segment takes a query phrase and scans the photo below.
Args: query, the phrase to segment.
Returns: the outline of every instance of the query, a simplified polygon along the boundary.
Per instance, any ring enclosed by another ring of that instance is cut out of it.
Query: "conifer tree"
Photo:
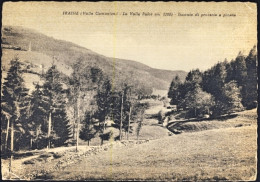
[[[251,50],[249,54],[246,58],[247,76],[245,81],[244,90],[243,88],[244,94],[242,100],[243,105],[249,109],[253,108],[257,106],[257,68],[256,64],[257,58],[256,46],[254,46]]]
[[[104,78],[106,79],[98,86],[97,91],[96,100],[97,106],[97,110],[95,114],[95,116],[99,121],[99,131],[101,140],[101,144],[103,144],[103,141],[105,136],[104,132],[105,128],[105,121],[111,114],[111,98],[112,94],[111,89],[111,84],[108,78]]]
[[[6,136],[11,137],[10,142],[12,142],[5,147],[11,150],[11,153],[14,149],[18,150],[21,147],[26,145],[27,140],[23,140],[26,138],[26,134],[28,126],[27,117],[28,113],[29,103],[28,89],[25,87],[23,78],[22,77],[23,72],[22,65],[18,58],[14,58],[11,62],[11,65],[4,82],[3,85],[1,103],[1,113],[4,114],[7,121],[5,122],[6,126],[5,128],[6,132]],[[9,129],[11,126],[11,132],[9,135]],[[9,141],[7,137],[5,141]]]
[[[170,104],[175,105],[177,105],[179,102],[179,97],[180,95],[179,90],[178,88],[181,83],[180,79],[178,75],[176,75],[172,81],[168,92],[168,98],[172,99],[170,100]]]
[[[41,86],[38,84],[35,85],[35,89],[32,93],[31,98],[31,104],[30,108],[31,112],[30,121],[32,137],[36,146],[34,147],[38,148],[42,148],[46,146],[46,143],[42,140],[46,140],[48,127],[47,128],[48,124],[47,121],[48,117],[47,107],[49,103],[48,102],[48,96],[44,96],[43,93],[42,86]]]
[[[80,133],[79,137],[84,140],[88,141],[88,147],[90,144],[90,142],[92,138],[94,138],[98,130],[97,129],[98,124],[93,116],[93,112],[92,114],[89,110],[89,112],[86,112],[84,120],[81,122],[83,122],[83,126],[80,132]]]
[[[65,107],[66,102],[65,101],[64,92],[65,94],[61,81],[60,74],[57,69],[55,65],[52,65],[50,69],[47,72],[45,76],[45,82],[43,85],[43,96],[45,97],[48,104],[44,106],[48,114],[48,147],[50,147],[51,141],[57,146],[59,146],[64,145],[66,141],[70,138],[70,128],[68,119],[66,114]]]

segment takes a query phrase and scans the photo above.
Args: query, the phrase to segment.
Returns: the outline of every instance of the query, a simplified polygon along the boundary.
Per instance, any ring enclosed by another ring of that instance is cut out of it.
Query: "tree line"
[[[256,46],[254,46],[246,57],[240,51],[235,60],[227,61],[226,59],[222,62],[218,63],[209,69],[203,72],[198,69],[191,70],[187,75],[185,81],[182,83],[177,75],[172,81],[168,92],[168,96],[170,99],[170,104],[177,105],[177,110],[186,110],[186,117],[216,117],[225,114],[229,114],[236,111],[240,111],[244,109],[251,109],[257,107],[257,66],[256,68],[257,55]]]
[[[41,82],[34,83],[35,87],[30,94],[22,75],[28,71],[22,62],[17,57],[10,61],[10,67],[2,87],[1,108],[1,145],[3,153],[7,154],[14,150],[27,149],[35,149],[48,148],[69,145],[78,145],[79,138],[89,142],[93,138],[99,136],[103,145],[103,140],[107,140],[112,136],[111,132],[106,132],[107,122],[113,121],[111,127],[118,129],[120,134],[114,138],[122,140],[123,134],[123,130],[129,137],[129,133],[133,131],[133,123],[137,123],[136,133],[138,138],[142,123],[144,112],[148,105],[139,101],[134,87],[124,82],[120,88],[114,88],[113,82],[101,69],[96,66],[84,66],[79,59],[72,67],[74,71],[69,77],[58,71],[57,67],[54,63],[46,72],[41,74]]]

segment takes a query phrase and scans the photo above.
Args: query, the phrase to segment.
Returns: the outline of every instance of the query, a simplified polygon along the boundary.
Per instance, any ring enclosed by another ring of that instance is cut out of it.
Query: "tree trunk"
[[[75,130],[75,126],[77,121],[76,117],[77,119],[77,111],[76,102],[74,105],[74,111],[73,115],[74,113],[73,127],[73,136],[72,136],[74,140],[76,139]]]
[[[103,140],[105,128],[105,120],[103,123],[102,136],[101,145],[103,145],[104,139]]]
[[[77,126],[76,141],[76,153],[78,151],[78,147],[79,137],[79,130],[80,116],[80,111],[79,113],[80,105],[80,98],[78,98],[77,101]]]
[[[88,140],[88,146],[90,146],[90,140]]]
[[[122,139],[122,127],[123,113],[123,92],[122,94],[122,98],[121,107],[121,111],[120,124],[120,129],[119,136],[121,142]]]
[[[51,145],[50,144],[51,141],[50,140],[51,126],[51,111],[49,114],[48,128],[48,135],[47,136],[48,140],[47,149],[50,148]]]
[[[38,150],[38,142],[39,134],[40,126],[42,125],[39,125],[36,131],[36,147]]]
[[[8,148],[8,143],[9,131],[10,119],[8,118],[7,126],[6,133],[5,147],[5,152],[7,152]]]
[[[128,126],[127,136],[127,140],[129,140],[129,134],[130,126],[131,112],[131,104],[130,106],[129,113]]]
[[[77,121],[77,126],[76,139],[76,153],[78,151],[79,137],[79,123]]]
[[[100,144],[102,147],[103,143],[103,136],[102,134],[101,140],[101,144]]]
[[[32,149],[33,140],[31,136],[30,143],[30,148]]]
[[[9,171],[10,173],[12,170],[11,171],[12,167],[13,154],[14,144],[14,123],[15,122],[11,121],[11,151],[10,156],[11,154],[10,158]]]

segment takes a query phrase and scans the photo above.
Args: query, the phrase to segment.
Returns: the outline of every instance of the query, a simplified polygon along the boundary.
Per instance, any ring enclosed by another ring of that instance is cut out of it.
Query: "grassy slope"
[[[240,127],[219,128],[215,129],[193,132],[189,132],[171,136],[165,136],[163,132],[158,131],[158,136],[148,142],[137,145],[132,143],[128,145],[120,142],[108,143],[102,148],[98,147],[90,147],[80,146],[80,153],[74,154],[75,148],[61,148],[54,149],[36,160],[30,159],[34,164],[21,165],[21,170],[15,171],[20,175],[27,175],[34,172],[39,176],[36,178],[47,179],[71,179],[75,180],[92,179],[121,179],[172,180],[215,180],[225,179],[230,180],[253,180],[256,174],[256,154],[257,148],[256,141],[257,133],[256,110],[240,112],[237,117],[228,119],[224,122],[231,123],[235,122],[245,124]],[[143,132],[143,139],[150,137],[151,133],[156,131],[154,130],[149,133]],[[144,121],[149,126],[150,120],[148,119]],[[154,110],[150,109],[148,113],[153,114]],[[160,107],[156,103],[154,107]],[[61,158],[54,158],[58,155]],[[63,167],[53,167],[59,165]],[[250,119],[250,125],[244,125],[249,123]],[[61,152],[66,150],[68,152]]]
[[[4,79],[7,75],[7,70],[8,70],[10,66],[10,62],[14,57],[18,57],[21,61],[26,63],[28,64],[32,63],[34,66],[31,70],[37,73],[41,73],[42,71],[41,65],[42,66],[43,64],[43,70],[46,72],[48,68],[52,65],[53,59],[50,57],[44,54],[39,52],[35,52],[21,51],[9,49],[3,49],[2,52],[2,65],[5,69],[6,70],[2,70],[2,84],[4,81]],[[41,82],[39,75],[32,73],[24,73],[23,76],[25,82],[25,86],[30,89],[30,91],[34,90],[35,86],[33,83],[40,82]],[[57,68],[60,71],[66,75],[70,75],[72,71],[72,69],[62,62],[56,62]]]
[[[159,139],[148,142],[141,145],[135,145],[131,147],[127,147],[119,149],[113,147],[94,156],[82,158],[80,162],[68,166],[62,171],[55,171],[48,174],[54,179],[130,179],[142,179],[181,180],[212,179],[245,180],[254,179],[256,172],[256,125],[251,125],[238,128],[233,128],[217,129],[192,133],[187,133]]]
[[[3,35],[2,40],[5,45],[9,45],[21,47],[24,50],[28,50],[29,43],[31,42],[31,46],[32,52],[38,52],[36,53],[40,54],[39,57],[35,57],[35,53],[31,57],[37,58],[29,60],[35,63],[42,62],[41,60],[42,55],[47,56],[46,61],[49,62],[48,60],[54,56],[59,60],[65,64],[69,66],[77,60],[80,59],[87,63],[95,64],[102,68],[108,75],[112,77],[114,73],[113,70],[115,64],[115,79],[116,83],[120,84],[126,80],[131,79],[140,85],[143,85],[149,88],[153,87],[154,88],[167,90],[171,80],[177,73],[183,80],[187,73],[183,71],[170,71],[166,70],[154,69],[150,67],[135,61],[126,60],[109,58],[98,54],[88,49],[84,48],[72,43],[52,38],[32,30],[19,27],[5,27],[2,29]],[[8,28],[11,30],[7,32],[4,28]],[[5,57],[2,60],[2,62],[6,62]],[[26,52],[24,51],[15,51],[17,52]],[[23,54],[25,53],[18,53]]]
[[[197,119],[192,120],[178,119],[174,119],[169,122],[168,129],[172,131],[191,132],[195,132],[212,129],[226,128],[235,127],[249,126],[253,124],[257,120],[256,109],[253,109],[248,111],[242,112],[234,113],[231,115],[224,116],[220,117],[217,119],[207,119],[195,120]]]

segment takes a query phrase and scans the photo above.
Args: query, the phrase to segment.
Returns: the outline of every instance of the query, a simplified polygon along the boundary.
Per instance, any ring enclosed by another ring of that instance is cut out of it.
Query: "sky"
[[[33,29],[54,38],[69,41],[75,43],[105,56],[138,61],[154,68],[173,70],[182,70],[187,71],[197,68],[204,70],[208,69],[216,63],[220,61],[235,59],[235,58],[241,50],[246,56],[252,47],[257,44],[257,11],[256,4],[250,3],[225,2],[221,3],[209,3],[173,2],[169,3],[161,2],[94,2],[90,3],[84,2],[5,2],[3,6],[2,25],[10,25],[21,26]],[[95,15],[102,13],[112,13],[117,11],[118,15]],[[78,12],[78,15],[64,15],[64,12]],[[143,12],[154,13],[152,16],[142,16]],[[218,14],[218,17],[212,16],[201,16],[201,14]],[[129,12],[140,13],[140,16],[131,16]],[[81,12],[93,13],[93,15],[80,15]],[[172,13],[172,16],[163,16],[164,13]],[[190,13],[194,16],[178,16]],[[224,14],[232,14],[237,16],[227,16],[223,17]],[[161,16],[154,16],[157,12]],[[129,14],[123,16],[123,12]],[[199,12],[199,16],[194,15]]]

